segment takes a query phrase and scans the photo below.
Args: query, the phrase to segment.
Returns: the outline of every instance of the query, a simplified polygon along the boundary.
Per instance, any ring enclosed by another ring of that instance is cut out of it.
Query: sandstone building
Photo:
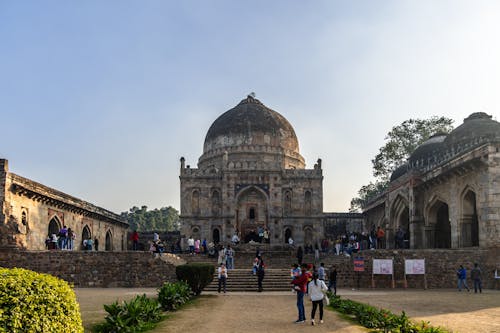
[[[324,217],[323,208],[323,179],[321,162],[319,158],[313,169],[306,169],[304,158],[300,155],[298,139],[292,126],[282,115],[272,110],[253,97],[249,95],[236,106],[216,119],[210,127],[205,139],[203,153],[198,162],[198,168],[192,168],[181,158],[180,182],[181,194],[181,222],[183,235],[218,242],[228,242],[234,233],[238,233],[242,240],[246,240],[261,227],[270,230],[270,244],[284,244],[290,236],[299,244],[315,244],[325,237],[325,222],[343,217],[335,216]],[[363,220],[358,213],[357,220]],[[343,216],[348,219],[353,216]]]
[[[128,223],[122,220],[120,216],[104,209],[46,186],[10,172],[8,168],[8,161],[0,158],[0,248],[15,248],[31,250],[42,250],[46,248],[45,242],[47,235],[57,234],[64,224],[76,233],[75,247],[76,251],[82,248],[82,240],[91,238],[99,240],[99,250],[126,250]]]
[[[483,247],[500,247],[500,124],[485,113],[473,113],[462,124],[448,134],[437,134],[426,141],[415,150],[404,165],[395,170],[391,177],[389,189],[370,203],[364,210],[367,225],[381,226],[386,229],[387,247],[394,247],[394,236],[400,226],[406,233],[410,248],[459,248],[476,246]]]

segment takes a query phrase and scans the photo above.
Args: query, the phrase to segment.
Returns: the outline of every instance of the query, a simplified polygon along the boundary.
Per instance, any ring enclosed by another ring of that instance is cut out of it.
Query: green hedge
[[[344,300],[337,296],[333,296],[329,293],[330,302],[330,306],[337,311],[350,316],[363,326],[372,329],[389,333],[448,333],[451,331],[438,327],[430,326],[429,322],[413,323],[407,316],[403,310],[402,315],[397,315],[387,310],[378,308],[351,300]]]
[[[176,274],[179,281],[184,281],[188,284],[195,295],[199,295],[204,288],[213,280],[215,269],[212,264],[200,263],[193,263],[189,264],[181,265],[176,267]]]
[[[79,308],[74,291],[67,282],[53,276],[17,268],[12,269],[0,268],[0,332],[53,332],[57,333],[64,332],[83,332],[83,328]]]

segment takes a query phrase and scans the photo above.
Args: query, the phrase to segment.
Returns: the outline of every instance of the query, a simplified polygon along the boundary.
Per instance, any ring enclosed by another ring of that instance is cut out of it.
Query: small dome
[[[404,164],[396,168],[391,175],[390,179],[390,183],[391,182],[399,178],[405,174],[408,170],[408,164]]]
[[[496,140],[500,139],[500,123],[491,119],[493,117],[483,112],[477,112],[464,119],[464,123],[453,130],[447,137],[444,143],[448,147],[466,144],[470,144],[479,138],[491,140]]]
[[[443,133],[437,133],[429,138],[423,143],[416,148],[414,152],[410,155],[409,159],[410,165],[418,161],[422,160],[426,163],[429,158],[436,155],[439,155],[442,151],[447,134]]]

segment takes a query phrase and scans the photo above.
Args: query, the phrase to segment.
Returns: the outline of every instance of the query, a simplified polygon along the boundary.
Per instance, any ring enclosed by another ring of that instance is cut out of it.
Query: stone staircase
[[[226,286],[226,290],[229,292],[257,292],[257,276],[252,274],[251,269],[234,269],[228,271],[228,276]],[[290,278],[290,269],[265,269],[265,276],[263,282],[263,291],[291,291]],[[218,291],[218,282],[217,273],[216,273],[213,280],[210,285],[205,288],[204,291]]]

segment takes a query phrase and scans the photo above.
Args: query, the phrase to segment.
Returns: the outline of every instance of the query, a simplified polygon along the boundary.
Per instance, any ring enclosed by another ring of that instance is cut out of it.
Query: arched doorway
[[[218,228],[214,228],[212,232],[212,240],[214,244],[219,244],[220,242],[220,232]]]
[[[434,234],[432,247],[437,248],[451,248],[451,226],[449,218],[449,209],[447,204],[439,200],[434,203],[430,212],[430,216],[431,222],[434,227]]]
[[[62,227],[62,226],[57,217],[54,216],[49,222],[48,229],[48,235],[51,236],[54,234],[57,235]]]
[[[105,251],[111,251],[113,250],[112,235],[111,231],[109,229],[106,234],[105,243]]]
[[[462,206],[461,231],[461,246],[464,247],[475,246],[479,246],[479,234],[478,219],[476,201],[476,195],[472,190],[468,190],[463,197]]]
[[[407,206],[401,213],[399,216],[398,223],[398,229],[396,232],[396,243],[399,239],[399,244],[395,244],[397,248],[410,248],[410,239],[409,216],[409,209]],[[400,240],[399,237],[403,237]]]
[[[312,246],[314,249],[314,247],[316,244],[314,242],[313,232],[311,227],[307,227],[305,228],[304,229],[304,242],[305,246]]]
[[[82,236],[81,241],[82,249],[85,250],[84,246],[83,245],[84,240],[87,240],[92,238],[91,232],[89,227],[87,226],[89,225],[85,225],[82,232]]]
[[[286,228],[285,231],[285,236],[284,243],[288,244],[288,242],[291,236],[293,240],[292,231],[290,228]]]
[[[259,240],[258,234],[266,228],[268,224],[268,198],[266,193],[260,188],[254,186],[250,186],[240,192],[237,197],[236,218],[236,228],[241,234],[242,241],[247,242],[251,240],[255,241]]]

